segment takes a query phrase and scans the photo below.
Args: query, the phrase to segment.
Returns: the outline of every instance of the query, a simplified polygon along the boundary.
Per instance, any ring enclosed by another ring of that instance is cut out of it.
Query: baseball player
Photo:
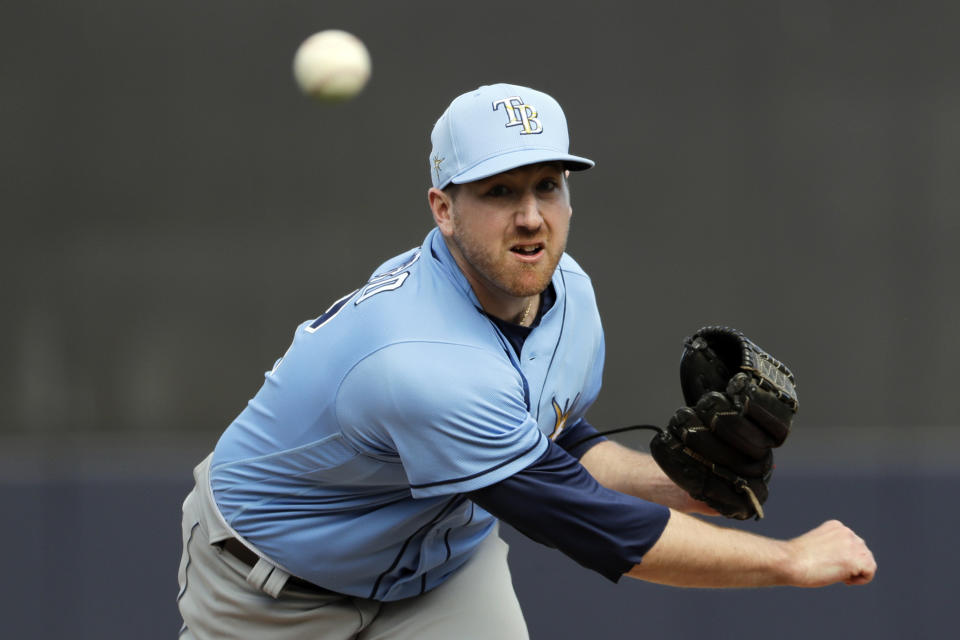
[[[184,621],[181,638],[378,639],[527,638],[526,628],[510,579],[498,518],[616,582],[623,575],[678,586],[733,586],[857,584],[871,581],[876,566],[865,542],[835,520],[787,542],[709,524],[682,512],[717,513],[676,485],[647,454],[632,451],[598,435],[584,417],[600,391],[605,342],[589,276],[564,252],[571,214],[569,173],[591,168],[593,161],[570,154],[565,116],[552,96],[524,87],[497,83],[464,94],[452,102],[433,127],[428,200],[435,224],[422,244],[384,263],[358,288],[297,328],[287,353],[267,373],[262,387],[219,439],[212,453],[194,471],[196,486],[184,501],[178,603]]]

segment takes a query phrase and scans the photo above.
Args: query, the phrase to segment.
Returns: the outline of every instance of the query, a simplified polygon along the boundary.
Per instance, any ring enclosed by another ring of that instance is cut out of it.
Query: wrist
[[[775,584],[785,586],[798,586],[802,584],[805,571],[802,565],[801,556],[796,550],[790,541],[780,540],[772,540],[774,549],[772,566]]]
[[[720,516],[722,514],[710,506],[706,503],[694,498],[688,494],[686,494],[686,500],[681,510],[686,513],[710,516]]]

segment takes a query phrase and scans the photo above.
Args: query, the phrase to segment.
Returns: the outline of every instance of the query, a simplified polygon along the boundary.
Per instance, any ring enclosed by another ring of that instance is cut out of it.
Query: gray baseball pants
[[[495,530],[481,545],[473,558],[440,586],[420,596],[387,603],[287,584],[288,573],[263,559],[253,568],[223,549],[218,543],[233,536],[218,513],[209,486],[209,457],[194,470],[196,485],[184,501],[182,526],[183,548],[178,577],[180,588],[177,600],[184,623],[179,636],[182,640],[228,639],[303,640],[491,640],[523,640],[529,637],[513,587],[507,562],[508,547]]]

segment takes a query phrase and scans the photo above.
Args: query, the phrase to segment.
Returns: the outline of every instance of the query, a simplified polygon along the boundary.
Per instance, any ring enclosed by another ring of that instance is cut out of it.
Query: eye
[[[552,178],[546,178],[540,181],[537,186],[537,189],[542,192],[551,192],[556,190],[559,188],[559,184],[556,179],[551,177]]]
[[[511,192],[507,186],[500,184],[495,184],[487,190],[485,196],[497,198],[506,196]]]

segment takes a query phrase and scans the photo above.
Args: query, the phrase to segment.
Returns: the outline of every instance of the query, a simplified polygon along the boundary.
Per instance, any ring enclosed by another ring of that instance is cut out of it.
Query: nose
[[[519,201],[515,216],[516,226],[534,230],[538,229],[541,225],[543,220],[539,207],[539,203],[535,193],[527,192]]]

